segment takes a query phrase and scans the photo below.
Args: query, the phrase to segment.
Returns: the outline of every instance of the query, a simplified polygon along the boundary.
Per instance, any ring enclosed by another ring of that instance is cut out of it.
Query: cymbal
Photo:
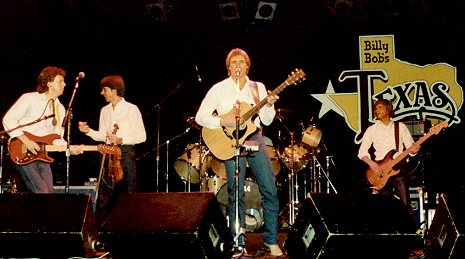
[[[293,115],[294,112],[292,110],[288,109],[280,108],[282,109],[276,109],[276,112],[275,119],[286,119]]]
[[[198,129],[202,128],[201,127],[195,120],[195,117],[190,117],[186,119],[186,122],[193,127],[197,128]]]

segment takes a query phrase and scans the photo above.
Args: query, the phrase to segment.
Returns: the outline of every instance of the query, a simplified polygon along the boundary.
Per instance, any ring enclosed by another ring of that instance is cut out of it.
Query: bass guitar
[[[59,152],[66,151],[68,147],[64,145],[54,145],[52,144],[55,139],[61,139],[60,135],[56,134],[52,134],[40,137],[27,132],[23,133],[30,139],[38,143],[40,148],[40,150],[35,154],[31,153],[18,138],[11,138],[8,145],[10,157],[13,162],[18,165],[26,165],[30,163],[38,160],[44,162],[51,163],[55,160],[49,156],[47,152]],[[91,146],[85,145],[73,145],[77,148],[83,151],[98,151],[102,153],[111,154],[115,153],[114,147],[102,145]]]
[[[399,155],[393,159],[393,156],[396,152],[396,150],[391,150],[379,163],[381,171],[379,174],[375,172],[368,167],[365,173],[367,179],[371,185],[373,189],[378,190],[382,189],[386,184],[390,177],[397,175],[400,171],[400,169],[395,169],[393,168],[407,156],[411,151],[411,147],[404,151]],[[421,144],[433,135],[437,134],[444,128],[448,127],[448,122],[441,122],[431,128],[427,134],[423,135],[420,139],[415,142],[415,144]]]
[[[202,129],[202,136],[205,143],[209,149],[218,159],[223,160],[229,159],[233,157],[235,153],[236,139],[236,127],[226,127],[212,129],[204,127]],[[266,98],[253,107],[246,103],[240,103],[240,115],[244,122],[240,127],[239,134],[239,144],[243,144],[246,138],[251,134],[256,131],[256,127],[251,119],[263,106],[267,104]],[[272,94],[278,94],[288,86],[305,80],[305,75],[304,71],[300,69],[297,69],[291,73],[285,81],[272,91]],[[218,116],[221,118],[227,117],[236,113],[234,108],[232,110],[225,114]]]

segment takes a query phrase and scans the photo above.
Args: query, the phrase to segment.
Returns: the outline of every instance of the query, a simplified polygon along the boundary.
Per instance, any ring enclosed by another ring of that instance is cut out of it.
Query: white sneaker
[[[275,244],[266,244],[265,242],[265,246],[270,250],[270,254],[273,256],[282,256],[283,254],[282,250],[280,249],[279,245]]]
[[[233,246],[233,250],[231,258],[241,258],[246,252],[245,248],[239,246],[235,246],[234,248]]]

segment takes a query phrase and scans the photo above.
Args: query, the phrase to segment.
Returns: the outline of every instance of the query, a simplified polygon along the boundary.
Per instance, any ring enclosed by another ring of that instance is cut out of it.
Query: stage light
[[[257,13],[256,11],[255,19],[268,20],[272,20],[273,18],[277,3],[276,5],[276,3],[260,1],[258,4]]]
[[[148,3],[146,4],[146,8],[147,16],[151,19],[158,21],[165,21],[166,19],[166,15],[164,5],[162,2],[151,2],[153,3]]]
[[[236,20],[240,19],[240,17],[238,5],[236,1],[232,1],[228,2],[223,2],[219,3],[220,12],[223,20]]]

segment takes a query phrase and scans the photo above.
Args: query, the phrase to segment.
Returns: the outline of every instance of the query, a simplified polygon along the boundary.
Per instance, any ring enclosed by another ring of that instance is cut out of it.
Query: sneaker
[[[265,242],[265,249],[266,247],[268,251],[269,250],[270,255],[275,256],[282,256],[283,254],[283,253],[280,248],[277,244],[266,244]]]
[[[233,248],[232,254],[231,258],[241,258],[246,252],[245,248],[244,248],[240,246],[236,246],[234,247]]]

